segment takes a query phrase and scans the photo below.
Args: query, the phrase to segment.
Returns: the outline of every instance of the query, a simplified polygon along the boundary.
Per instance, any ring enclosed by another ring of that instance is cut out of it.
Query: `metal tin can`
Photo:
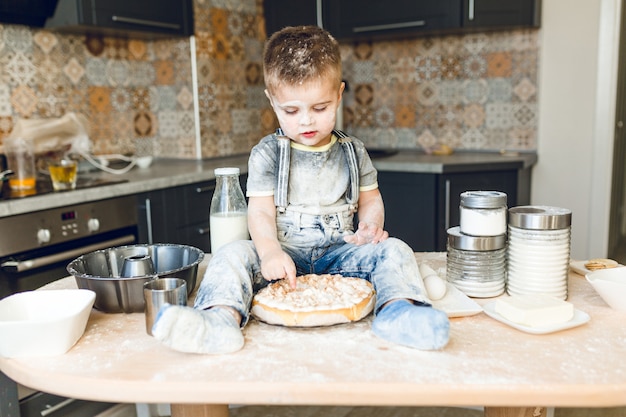
[[[567,299],[568,293],[568,271],[570,258],[571,238],[571,211],[563,208],[544,206],[520,206],[509,209],[508,239],[507,291],[510,295],[523,294],[546,294],[561,299]]]
[[[457,288],[467,295],[473,297],[493,297],[501,294],[505,291],[506,275],[506,234],[495,236],[472,236],[461,233],[460,226],[448,229],[446,278]]]
[[[461,194],[460,209],[460,229],[461,233],[473,236],[495,236],[507,234],[507,194],[496,191],[467,191]]]

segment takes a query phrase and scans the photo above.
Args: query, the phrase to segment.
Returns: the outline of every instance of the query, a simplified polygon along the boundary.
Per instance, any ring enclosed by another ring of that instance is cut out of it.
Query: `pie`
[[[375,302],[375,295],[372,285],[365,279],[326,274],[322,275],[309,274],[297,277],[297,285],[295,289],[290,288],[288,281],[284,279],[271,283],[256,294],[253,299],[251,313],[257,319],[269,324],[280,325],[292,327],[304,327],[327,326],[361,320],[373,310]]]

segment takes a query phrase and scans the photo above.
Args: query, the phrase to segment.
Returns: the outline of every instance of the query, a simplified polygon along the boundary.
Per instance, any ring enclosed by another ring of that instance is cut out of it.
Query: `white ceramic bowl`
[[[151,164],[153,160],[153,156],[142,156],[144,157],[139,157],[136,159],[136,163],[139,168],[142,169],[148,168]]]
[[[46,290],[28,291],[15,294],[0,300],[0,356],[9,357],[38,356],[50,356],[64,354],[77,342],[84,332],[95,298],[95,294],[92,290],[78,289],[63,289],[59,290]]]
[[[626,311],[626,267],[611,268],[598,270],[586,274],[586,279],[609,306],[617,310]]]

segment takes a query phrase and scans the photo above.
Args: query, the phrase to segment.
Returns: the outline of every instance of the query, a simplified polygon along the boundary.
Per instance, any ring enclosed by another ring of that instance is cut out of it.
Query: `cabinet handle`
[[[445,211],[445,228],[446,232],[449,229],[450,225],[450,187],[451,185],[450,180],[446,180],[445,185],[445,205],[444,209]]]
[[[132,18],[128,17],[113,15],[111,19],[115,22],[127,23],[145,26],[157,27],[177,30],[181,28],[180,24],[169,23],[149,20]]]
[[[469,21],[473,21],[475,16],[474,14],[475,10],[474,11],[475,7],[474,0],[469,0],[468,5],[468,19]]]
[[[201,235],[209,234],[210,230],[210,228],[208,227],[204,228],[200,228],[198,229],[198,233]]]
[[[152,226],[151,205],[151,200],[148,198],[145,199],[146,215],[146,223],[147,231],[148,237],[147,235],[148,244],[153,244],[153,233]]]
[[[316,8],[317,26],[320,26],[318,27],[323,28],[324,27],[322,15],[322,0],[316,0]]]
[[[210,192],[215,190],[215,185],[208,185],[210,186],[196,187],[196,193],[201,194],[201,193]]]
[[[371,32],[387,30],[392,29],[406,28],[415,27],[421,27],[426,25],[426,20],[417,20],[419,21],[414,21],[399,23],[387,24],[379,25],[363,26],[355,27],[351,30],[356,33],[365,32]]]

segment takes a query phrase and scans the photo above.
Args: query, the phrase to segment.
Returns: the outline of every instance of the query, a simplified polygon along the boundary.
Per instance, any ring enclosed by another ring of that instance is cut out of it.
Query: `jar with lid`
[[[507,291],[510,295],[541,294],[549,295],[561,299],[567,299],[568,293],[568,271],[570,259],[571,233],[571,211],[563,208],[544,206],[520,206],[509,209],[508,237],[508,274]]]
[[[505,193],[496,191],[467,191],[461,194],[460,209],[460,232],[472,236],[497,236],[506,234],[507,230],[507,196]]]
[[[448,230],[446,275],[447,281],[451,282],[455,287],[470,297],[492,297],[500,295],[505,291],[506,277],[506,235],[490,236],[473,236],[461,233],[459,225]]]
[[[245,240],[249,239],[249,235],[247,223],[247,205],[239,182],[240,172],[239,168],[233,167],[215,169],[216,183],[216,187],[211,201],[210,214],[210,226],[211,252],[214,253],[221,247],[228,243],[238,240]]]

